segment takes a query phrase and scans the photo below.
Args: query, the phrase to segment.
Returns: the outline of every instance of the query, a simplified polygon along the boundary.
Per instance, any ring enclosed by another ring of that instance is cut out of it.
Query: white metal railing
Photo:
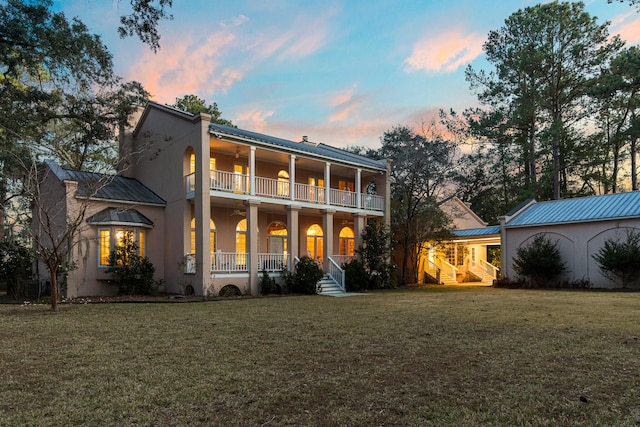
[[[245,174],[215,170],[211,170],[210,173],[210,189],[213,190],[237,193],[242,194],[249,194],[249,175]]]
[[[259,271],[275,272],[279,272],[283,270],[288,264],[289,254],[262,253],[258,253],[258,267]]]
[[[491,280],[494,280],[498,278],[498,276],[499,268],[496,267],[485,260],[481,259],[480,262],[480,267],[484,270]]]
[[[270,178],[255,176],[255,196],[283,199],[290,199],[290,191],[294,190],[294,199],[299,201],[324,204],[326,200],[326,188],[322,186],[314,186],[297,182],[293,186],[288,182]],[[250,194],[250,175],[217,170],[211,170],[209,177],[209,190],[241,194]],[[331,205],[354,208],[358,207],[358,193],[346,190],[330,189],[328,201]],[[360,194],[360,207],[367,210],[384,211],[384,197],[371,194]],[[185,188],[187,193],[195,192],[195,173],[191,173],[185,176]]]
[[[345,284],[345,272],[330,256],[328,259],[329,262],[324,264],[327,266],[327,272],[339,286],[343,290],[341,291],[346,291]]]
[[[325,188],[320,186],[315,186],[304,184],[299,183],[295,183],[295,192],[294,196],[296,200],[317,203],[325,203]]]
[[[384,199],[382,196],[369,194],[361,194],[361,208],[369,210],[384,211]]]
[[[332,205],[348,207],[357,207],[357,193],[345,190],[331,189],[330,194],[330,204]]]
[[[196,272],[196,261],[195,254],[189,253],[191,254],[186,254],[184,260],[184,273],[187,274],[195,274]]]
[[[423,267],[423,271],[433,277],[437,282],[439,285],[441,282],[441,268],[437,266],[434,262],[430,261],[428,258],[424,258]]]
[[[218,251],[211,254],[211,268],[213,272],[231,273],[234,272],[246,272],[248,271],[247,267],[248,255],[247,253],[223,252]]]
[[[442,272],[443,273],[449,277],[454,280],[456,280],[457,273],[459,269],[446,261],[438,257],[436,257],[434,261],[434,263]]]
[[[290,182],[280,181],[276,179],[260,177],[255,177],[256,188],[255,193],[256,195],[261,196],[288,199],[290,194],[289,191],[290,188],[289,183]]]
[[[355,256],[334,254],[331,258],[339,264],[341,266],[349,262],[355,258],[353,257]]]
[[[194,192],[195,190],[195,173],[191,173],[185,177],[185,182],[186,192]]]

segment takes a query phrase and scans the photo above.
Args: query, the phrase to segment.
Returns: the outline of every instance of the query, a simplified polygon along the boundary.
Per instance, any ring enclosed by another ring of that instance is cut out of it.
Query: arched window
[[[290,185],[289,182],[290,179],[289,174],[286,170],[280,170],[278,174],[277,187],[277,195],[281,197],[288,197],[290,193],[289,192]]]
[[[322,260],[323,254],[323,231],[321,227],[317,224],[313,224],[308,228],[307,233],[307,252],[309,257],[316,260]]]
[[[216,249],[216,227],[214,221],[210,218],[210,253],[214,253]],[[195,217],[191,221],[191,231],[190,235],[191,247],[191,253],[195,255],[196,243],[196,232]]]
[[[355,243],[354,242],[354,234],[353,230],[349,227],[343,227],[339,234],[339,253],[341,256],[350,257],[354,256]]]
[[[277,221],[270,224],[267,230],[268,248],[269,253],[282,254],[287,252],[287,242],[288,232],[286,226],[281,222]]]
[[[196,168],[196,158],[194,153],[190,153],[189,168],[189,173],[194,173]],[[214,157],[210,157],[209,161],[210,165],[210,174],[213,178],[213,173],[216,169],[216,160]]]

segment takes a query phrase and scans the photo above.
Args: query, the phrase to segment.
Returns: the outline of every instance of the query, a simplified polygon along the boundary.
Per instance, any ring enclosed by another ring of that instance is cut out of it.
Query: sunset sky
[[[128,0],[63,0],[54,2],[69,17],[78,16],[95,33],[100,34],[113,55],[116,72],[125,79],[140,81],[158,103],[174,103],[176,97],[191,93],[218,104],[223,116],[242,128],[294,140],[308,134],[309,140],[341,147],[354,144],[377,148],[383,132],[396,125],[417,126],[421,121],[430,119],[440,108],[461,110],[476,103],[464,76],[465,66],[489,69],[482,50],[488,31],[500,28],[511,13],[539,2],[518,0],[398,1],[387,0],[257,1],[174,0],[172,12],[175,19],[161,23],[161,50],[156,54],[135,38],[120,40],[117,35],[118,17],[129,12]],[[606,0],[586,1],[586,10],[601,21],[611,20],[611,32],[619,34],[629,45],[640,44],[640,13],[626,3],[608,4]]]

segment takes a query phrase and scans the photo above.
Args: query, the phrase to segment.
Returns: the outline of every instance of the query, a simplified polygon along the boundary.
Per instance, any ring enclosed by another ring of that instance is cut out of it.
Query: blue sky
[[[521,0],[395,1],[391,0],[253,1],[174,0],[172,11],[175,19],[161,23],[161,49],[156,55],[135,38],[120,40],[116,32],[119,15],[129,12],[127,0],[60,0],[55,3],[70,17],[77,16],[95,33],[100,34],[114,56],[115,71],[127,80],[139,80],[159,103],[172,103],[183,94],[194,93],[210,102],[216,101],[224,116],[242,128],[298,141],[305,134],[310,140],[341,147],[354,144],[377,148],[383,132],[396,125],[419,126],[421,121],[428,121],[440,108],[461,110],[477,102],[464,78],[464,70],[469,63],[475,68],[488,68],[481,48],[488,32],[500,27],[511,13],[539,2]],[[587,11],[601,21],[611,21],[611,33],[618,34],[631,45],[640,43],[640,13],[626,3],[607,4],[606,0],[585,1]]]

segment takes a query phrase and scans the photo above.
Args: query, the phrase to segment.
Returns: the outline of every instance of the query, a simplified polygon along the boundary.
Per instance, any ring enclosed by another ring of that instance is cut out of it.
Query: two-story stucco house
[[[122,133],[120,148],[121,160],[117,177],[107,182],[98,195],[92,194],[86,218],[79,237],[82,241],[73,255],[77,268],[68,273],[66,291],[69,297],[114,294],[117,290],[106,273],[108,255],[124,231],[132,233],[144,253],[157,268],[156,275],[163,280],[166,292],[175,293],[193,290],[196,294],[215,294],[226,285],[235,285],[244,293],[258,294],[261,271],[275,272],[286,266],[290,268],[301,256],[309,256],[317,260],[326,272],[340,282],[339,264],[354,255],[354,249],[361,244],[360,237],[368,218],[389,221],[389,162],[374,160],[323,144],[310,143],[305,136],[297,142],[212,123],[206,114],[193,115],[173,108],[150,102],[135,120],[135,127]],[[82,187],[83,173],[59,169],[51,176],[68,190]],[[73,193],[71,198],[79,200],[84,196]]]

